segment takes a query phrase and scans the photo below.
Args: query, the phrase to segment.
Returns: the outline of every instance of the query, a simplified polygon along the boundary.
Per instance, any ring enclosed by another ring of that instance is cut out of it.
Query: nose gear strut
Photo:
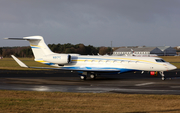
[[[161,74],[163,82],[165,80],[165,76],[163,71],[158,72]]]

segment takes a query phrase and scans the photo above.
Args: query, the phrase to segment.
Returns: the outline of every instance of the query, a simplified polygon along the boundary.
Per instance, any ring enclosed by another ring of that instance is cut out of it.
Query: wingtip
[[[17,58],[13,55],[10,56],[20,65],[20,66],[25,68],[29,68],[29,67]]]

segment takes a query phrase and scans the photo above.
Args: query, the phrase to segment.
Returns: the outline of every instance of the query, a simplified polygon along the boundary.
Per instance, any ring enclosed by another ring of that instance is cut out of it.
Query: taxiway
[[[143,74],[140,72],[133,73],[135,72],[116,75],[99,75],[95,80],[93,79],[87,78],[87,80],[80,80],[78,73],[66,71],[48,70],[38,71],[40,70],[27,71],[5,70],[0,70],[0,89],[3,90],[15,90],[36,91],[43,91],[54,92],[58,91],[65,92],[74,92],[95,93],[115,93],[148,94],[175,94],[179,95],[180,93],[180,70],[176,70],[167,72],[165,72],[165,75],[167,79],[164,81],[161,80],[161,76],[159,74],[157,77],[151,76],[147,71]]]

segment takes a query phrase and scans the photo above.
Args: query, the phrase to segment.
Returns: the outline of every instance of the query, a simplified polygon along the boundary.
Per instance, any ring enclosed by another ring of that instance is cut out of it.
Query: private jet
[[[124,56],[105,56],[91,55],[93,56],[87,55],[71,54],[55,53],[51,51],[47,45],[46,45],[42,36],[28,36],[30,37],[14,38],[6,38],[4,39],[21,40],[25,40],[29,41],[31,49],[32,49],[35,59],[33,59],[37,62],[39,62],[48,65],[53,66],[55,67],[32,67],[28,66],[21,61],[13,55],[11,55],[14,60],[22,67],[27,68],[31,68],[50,69],[67,70],[72,71],[76,71],[81,74],[80,75],[80,79],[84,80],[88,77],[95,79],[98,75],[103,74],[119,74],[127,72],[138,71],[143,71],[141,72],[148,71],[152,73],[150,74],[158,72],[162,75],[162,80],[165,80],[165,76],[163,72],[176,69],[177,67],[167,62],[160,58],[156,57],[144,57]]]

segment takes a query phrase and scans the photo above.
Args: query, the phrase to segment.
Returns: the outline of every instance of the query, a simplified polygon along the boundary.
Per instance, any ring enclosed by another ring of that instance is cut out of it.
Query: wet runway
[[[180,93],[180,70],[178,70],[167,72],[164,73],[167,78],[165,81],[161,81],[161,76],[159,75],[156,77],[151,76],[147,71],[143,74],[140,72],[133,73],[135,72],[116,75],[99,75],[95,80],[93,79],[87,78],[87,80],[80,80],[78,73],[66,71],[48,70],[42,71],[36,70],[38,71],[22,71],[4,70],[0,70],[0,89],[3,90],[15,90],[36,91],[41,91],[54,92],[58,91],[63,92],[75,92],[96,93],[115,93],[148,94],[175,94],[179,95]]]

